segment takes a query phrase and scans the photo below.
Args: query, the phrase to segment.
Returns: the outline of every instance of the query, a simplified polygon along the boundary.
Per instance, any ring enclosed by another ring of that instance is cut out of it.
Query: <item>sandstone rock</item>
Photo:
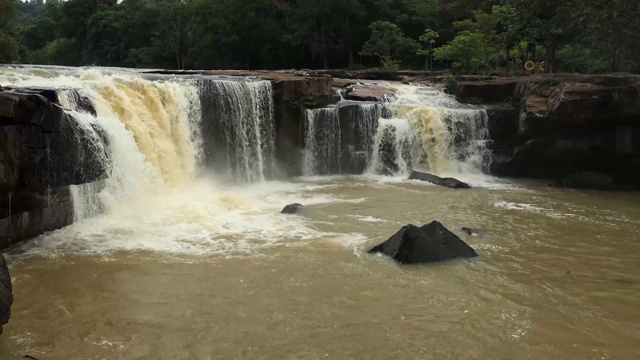
[[[462,240],[437,221],[434,221],[429,224],[420,227],[410,224],[404,227],[386,241],[370,250],[369,253],[382,253],[403,264],[424,263],[446,260],[460,257],[469,258],[478,256],[476,252]]]
[[[357,101],[367,101],[384,102],[388,101],[394,97],[397,92],[393,89],[382,85],[376,84],[356,84],[351,87],[346,91],[345,95],[345,99]]]
[[[526,78],[500,79],[460,82],[458,99],[493,104],[487,111],[489,117],[490,147],[493,151],[492,172],[497,175],[564,179],[569,175],[590,172],[610,174],[616,184],[639,186],[637,160],[640,155],[640,126],[640,76],[625,74],[590,75],[576,74],[542,74]],[[520,109],[519,113],[507,110],[513,104]],[[513,94],[509,95],[510,88],[506,84],[516,83]],[[517,122],[517,132],[512,128]],[[498,106],[496,102],[505,103]],[[500,109],[494,110],[497,105]]]
[[[419,180],[429,182],[433,184],[454,189],[468,189],[472,187],[468,184],[453,178],[448,177],[446,178],[442,178],[438,176],[432,174],[421,172],[416,171],[412,171],[409,177],[410,180]]]
[[[512,98],[516,97],[516,89],[520,78],[500,78],[500,79],[481,81],[469,81],[457,82],[455,91],[458,101],[470,103],[500,103],[511,100]]]

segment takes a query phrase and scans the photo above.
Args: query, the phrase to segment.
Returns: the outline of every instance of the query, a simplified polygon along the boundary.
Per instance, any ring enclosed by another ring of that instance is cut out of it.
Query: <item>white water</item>
[[[411,168],[411,147],[414,142],[414,135],[410,123],[405,119],[400,118],[384,119],[379,119],[378,128],[374,138],[373,153],[371,157],[371,161],[368,169],[369,173],[397,176],[407,176]]]
[[[319,108],[321,109],[306,110],[305,146],[303,164],[303,174],[306,176],[335,174],[341,172],[341,163],[342,151],[340,121],[337,108]]]
[[[204,100],[205,120],[204,126],[207,137],[211,138],[212,144],[206,151],[216,171],[221,172],[231,171],[234,180],[248,182],[263,181],[269,178],[275,170],[275,129],[273,95],[270,81],[254,81],[206,80],[199,83],[201,95]]]
[[[96,128],[101,129],[106,136],[110,155],[103,154],[97,157],[110,164],[110,177],[103,182],[73,186],[71,190],[74,202],[75,224],[21,245],[24,255],[53,256],[65,253],[109,253],[115,251],[147,251],[167,253],[235,255],[252,253],[256,248],[278,244],[281,239],[304,239],[326,235],[308,227],[300,217],[277,216],[286,203],[303,202],[308,205],[347,200],[316,195],[307,197],[304,192],[320,187],[312,184],[291,184],[265,181],[247,185],[220,186],[214,177],[202,177],[202,108],[200,92],[206,86],[217,89],[218,104],[226,106],[208,114],[222,114],[223,119],[206,118],[207,121],[221,120],[230,146],[236,151],[230,159],[238,169],[239,180],[252,181],[264,180],[274,160],[273,107],[270,82],[207,81],[208,86],[200,82],[168,79],[151,81],[131,73],[109,73],[96,69],[17,71],[0,68],[0,84],[13,86],[57,88],[61,100],[84,137],[89,136],[104,148]],[[95,107],[97,116],[78,111],[78,94],[89,98]]]

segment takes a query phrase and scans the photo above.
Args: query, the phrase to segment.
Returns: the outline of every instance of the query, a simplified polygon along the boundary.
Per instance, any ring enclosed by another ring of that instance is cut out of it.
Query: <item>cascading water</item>
[[[492,156],[486,146],[488,135],[488,117],[485,110],[460,104],[452,97],[434,88],[405,85],[397,86],[397,97],[394,101],[383,104],[362,103],[343,101],[335,108],[308,110],[307,116],[305,158],[305,175],[320,175],[367,172],[373,174],[405,176],[413,169],[422,169],[438,174],[480,174],[488,168]]]
[[[70,185],[76,224],[51,234],[35,251],[61,247],[75,251],[101,252],[119,249],[217,253],[250,252],[255,244],[247,239],[263,244],[280,239],[284,236],[303,237],[314,232],[295,219],[271,216],[284,204],[300,200],[300,191],[308,186],[259,181],[271,178],[275,170],[275,133],[273,96],[270,82],[239,78],[223,78],[203,75],[174,77],[163,75],[141,74],[127,69],[25,68],[0,68],[0,83],[14,88],[55,89],[67,115],[73,118],[66,122],[76,130],[70,137],[78,137],[85,145],[100,137],[99,145],[109,150],[105,155],[95,154],[92,158],[108,167],[99,178],[58,182],[63,186]],[[220,183],[209,178],[210,174],[217,178],[225,175],[226,170],[242,184]],[[326,198],[306,198],[305,204],[327,202]],[[71,157],[83,153],[69,148]],[[246,182],[261,182],[249,186]],[[57,155],[65,164],[67,159]],[[57,131],[51,138],[59,138]]]
[[[9,73],[13,76],[3,81],[19,87],[46,87],[56,89],[60,102],[66,109],[75,143],[90,144],[91,155],[77,146],[69,153],[81,158],[100,163],[109,169],[108,178],[103,181],[71,186],[71,192],[74,203],[75,220],[79,220],[96,215],[103,210],[112,210],[128,202],[143,201],[151,195],[163,192],[167,188],[183,187],[192,183],[201,157],[201,146],[200,125],[202,117],[198,87],[194,81],[151,81],[134,74],[110,74],[96,70],[84,70],[68,73],[56,71],[55,76],[43,77],[21,72]],[[93,167],[84,165],[82,171],[90,171]]]
[[[275,169],[275,131],[274,108],[271,83],[266,81],[200,80],[199,85],[203,110],[203,128],[206,163],[218,172],[229,171],[234,179],[239,181],[250,182],[261,181],[273,176]]]
[[[322,108],[320,109],[306,110],[306,130],[303,174],[306,176],[335,174],[341,172],[341,161],[342,153],[341,140],[340,121],[337,108]]]
[[[374,142],[373,151],[370,164],[369,172],[384,175],[403,175],[408,173],[411,168],[411,163],[412,159],[411,152],[411,147],[414,142],[414,136],[410,124],[406,119],[398,118],[380,119]]]
[[[378,120],[381,116],[384,108],[382,104],[369,104],[351,103],[347,102],[339,108],[339,113],[342,136],[343,149],[342,156],[343,172],[354,174],[360,174],[364,172],[368,164],[370,164],[373,153],[375,136],[378,126]]]
[[[466,107],[456,102],[454,98],[432,88],[404,85],[399,87],[396,101],[386,105],[385,108],[394,122],[380,121],[376,137],[376,149],[369,168],[370,172],[381,174],[407,174],[411,168],[421,168],[437,174],[456,174],[479,173],[488,168],[491,157],[486,145],[488,134],[487,124],[488,116],[484,109]],[[408,124],[413,136],[405,136]],[[391,136],[390,133],[404,134],[401,136]],[[401,152],[405,156],[398,156]]]

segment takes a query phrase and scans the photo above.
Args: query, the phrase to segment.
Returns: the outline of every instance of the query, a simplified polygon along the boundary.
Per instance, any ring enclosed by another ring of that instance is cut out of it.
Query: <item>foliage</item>
[[[376,56],[381,59],[383,67],[388,66],[394,66],[390,64],[398,64],[401,59],[416,53],[418,46],[416,42],[409,38],[405,37],[401,29],[395,24],[385,21],[378,21],[371,24],[369,27],[371,31],[371,36],[361,49],[361,55],[370,56]]]
[[[16,31],[14,23],[14,20],[17,15],[15,3],[13,0],[0,0],[0,63],[10,63],[19,59],[20,45],[16,37]]]
[[[24,62],[67,65],[87,65],[195,69],[228,68],[349,68],[377,66],[390,70],[405,68],[444,69],[451,68],[464,73],[505,74],[522,72],[522,66],[526,60],[546,61],[548,70],[595,72],[618,71],[640,71],[640,10],[640,0],[302,0],[58,0],[38,1],[0,0],[0,63]]]
[[[456,87],[457,81],[456,76],[450,72],[446,72],[443,77],[443,83],[446,87],[448,89],[452,89]]]

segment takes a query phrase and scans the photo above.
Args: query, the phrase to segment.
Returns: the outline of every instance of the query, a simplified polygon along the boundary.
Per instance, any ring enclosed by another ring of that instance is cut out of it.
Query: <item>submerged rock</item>
[[[281,212],[281,213],[286,214],[295,214],[300,212],[304,206],[303,205],[298,203],[293,203],[295,204],[290,204],[286,206],[285,207]]]
[[[424,263],[446,260],[461,257],[469,258],[478,256],[475,250],[437,221],[434,221],[429,224],[420,227],[410,224],[405,226],[385,242],[369,250],[369,253],[382,253],[403,264]]]
[[[438,176],[432,174],[415,171],[412,171],[409,177],[410,180],[419,180],[429,182],[433,184],[450,188],[457,189],[468,189],[472,187],[468,184],[453,178],[448,177],[446,178],[442,178]]]
[[[462,227],[461,230],[462,231],[466,233],[471,236],[478,236],[482,233],[478,230],[473,229],[466,227]]]
[[[565,179],[557,180],[548,185],[555,187],[563,187],[581,189],[603,190],[607,191],[622,190],[616,186],[613,179],[610,175],[593,172],[586,172],[582,173],[567,176]]]
[[[11,306],[13,302],[12,288],[11,279],[7,265],[4,256],[0,253],[0,335],[3,331],[2,326],[8,323],[11,315]]]

